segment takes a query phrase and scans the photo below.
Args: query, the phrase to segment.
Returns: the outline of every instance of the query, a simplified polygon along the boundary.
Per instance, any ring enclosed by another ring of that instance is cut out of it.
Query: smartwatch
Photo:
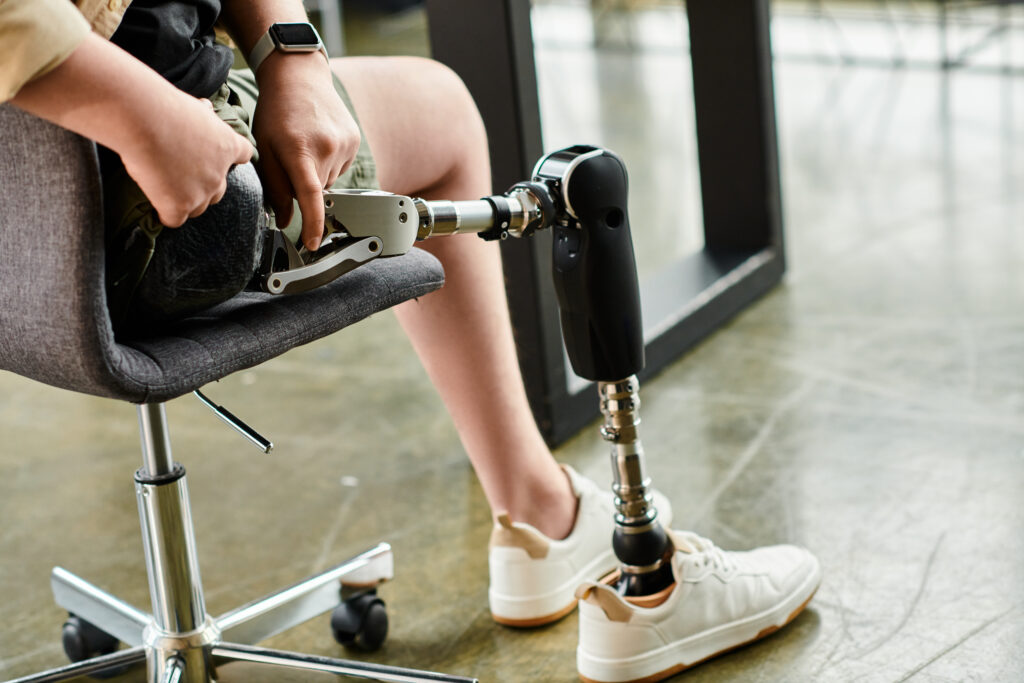
[[[248,57],[247,61],[250,68],[254,74],[265,59],[275,51],[305,53],[320,51],[327,60],[329,56],[314,26],[306,21],[298,23],[273,23],[266,33],[258,40]]]

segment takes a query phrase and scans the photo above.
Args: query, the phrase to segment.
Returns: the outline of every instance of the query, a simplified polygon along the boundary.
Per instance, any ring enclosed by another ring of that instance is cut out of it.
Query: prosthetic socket
[[[487,240],[528,237],[540,229],[553,229],[552,272],[559,305],[564,341],[573,369],[579,376],[598,383],[603,418],[602,437],[611,444],[611,459],[617,512],[613,546],[622,570],[617,589],[625,595],[648,595],[667,587],[673,580],[667,557],[672,548],[653,506],[639,433],[638,373],[645,365],[638,280],[627,212],[627,172],[621,159],[609,150],[576,145],[549,155],[538,161],[530,181],[519,183],[503,194],[472,201],[428,201],[376,191],[326,191],[324,195],[326,219],[325,236],[317,253],[293,246],[280,231],[270,229],[256,281],[263,290],[275,294],[289,294],[317,287],[373,259],[405,254],[416,241],[439,235],[474,233]]]

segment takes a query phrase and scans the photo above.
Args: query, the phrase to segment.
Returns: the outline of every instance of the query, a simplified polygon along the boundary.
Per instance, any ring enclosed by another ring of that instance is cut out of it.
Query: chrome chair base
[[[476,679],[261,648],[254,644],[342,605],[347,586],[371,587],[393,578],[393,553],[385,542],[328,570],[215,618],[207,615],[199,575],[184,467],[171,461],[163,404],[139,405],[144,467],[135,476],[153,613],[147,614],[59,566],[52,571],[51,584],[57,604],[129,647],[124,649],[37,674],[15,679],[7,683],[54,683],[125,668],[146,662],[148,683],[210,683],[216,680],[216,668],[232,662],[248,662],[395,683],[430,682],[471,683]]]
[[[389,682],[469,682],[475,679],[256,647],[252,645],[333,609],[341,603],[343,583],[365,585],[393,578],[393,556],[389,544],[381,544],[326,571],[211,620],[196,632],[157,639],[155,625],[152,617],[60,567],[53,569],[51,583],[57,604],[126,644],[130,648],[9,682],[14,683],[54,683],[140,664],[149,658],[149,683],[190,683],[216,680],[211,671],[192,675],[196,669],[188,664],[197,657],[212,661],[212,669],[233,662],[249,662]]]

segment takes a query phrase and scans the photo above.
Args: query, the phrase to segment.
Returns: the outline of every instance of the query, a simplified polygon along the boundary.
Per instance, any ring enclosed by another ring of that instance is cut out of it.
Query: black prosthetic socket
[[[625,167],[620,158],[606,150],[583,147],[574,147],[549,155],[538,167],[538,178],[556,177],[566,220],[553,228],[553,277],[560,310],[563,336],[573,369],[581,377],[597,381],[613,381],[636,374],[644,365],[643,333],[637,273],[627,211],[628,180]]]

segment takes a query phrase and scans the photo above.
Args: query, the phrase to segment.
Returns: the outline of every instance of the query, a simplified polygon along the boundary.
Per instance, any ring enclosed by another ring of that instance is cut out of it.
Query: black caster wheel
[[[388,629],[388,618],[384,602],[378,597],[374,589],[345,600],[332,612],[331,626],[335,640],[346,647],[366,651],[372,651],[380,648],[386,638]]]
[[[75,663],[115,652],[119,649],[120,642],[114,637],[87,621],[71,614],[62,627],[62,641],[65,653],[71,662]],[[92,678],[111,678],[125,671],[128,667],[117,667],[117,668],[92,674]]]

